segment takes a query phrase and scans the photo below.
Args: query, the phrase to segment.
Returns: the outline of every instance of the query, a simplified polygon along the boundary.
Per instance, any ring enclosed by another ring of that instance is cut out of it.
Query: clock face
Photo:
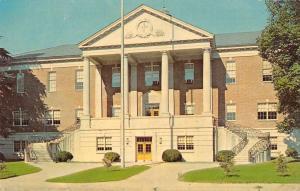
[[[147,21],[142,21],[138,24],[137,29],[138,36],[139,36],[143,38],[145,38],[151,35],[153,30],[153,27],[151,23]]]

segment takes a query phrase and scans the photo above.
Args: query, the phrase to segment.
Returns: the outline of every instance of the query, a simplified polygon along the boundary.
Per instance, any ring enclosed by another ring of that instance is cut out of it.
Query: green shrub
[[[56,156],[56,161],[59,162],[66,162],[73,159],[73,155],[69,152],[65,151],[61,151],[57,153]]]
[[[119,162],[120,160],[120,155],[118,153],[114,152],[107,152],[106,154],[105,152],[104,159],[106,159],[112,162]]]
[[[287,148],[287,150],[285,152],[286,156],[289,157],[296,158],[298,155],[298,153],[296,149],[294,148]]]
[[[282,154],[280,154],[277,159],[276,161],[277,165],[277,172],[279,172],[281,176],[285,176],[288,175],[288,170],[287,163],[288,163],[284,155]]]
[[[233,159],[235,155],[235,153],[230,150],[221,150],[223,151],[219,151],[216,156],[216,161],[220,162],[224,162],[229,161]]]
[[[0,161],[6,161],[6,159],[3,153],[0,152]]]
[[[224,151],[219,151],[216,156],[216,160],[219,162],[219,166],[223,169],[225,175],[228,176],[233,172],[234,163],[233,158],[234,160],[235,153],[230,150],[222,150]]]
[[[165,150],[162,155],[162,160],[166,162],[175,162],[182,161],[182,156],[180,152],[178,150],[174,149],[167,149],[169,150]]]

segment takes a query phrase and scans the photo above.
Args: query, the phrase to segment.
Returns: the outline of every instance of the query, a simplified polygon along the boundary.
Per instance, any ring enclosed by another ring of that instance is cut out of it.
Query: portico
[[[126,161],[135,161],[144,158],[156,161],[161,160],[161,153],[166,149],[172,148],[176,149],[182,140],[192,142],[193,146],[189,146],[193,151],[183,152],[184,158],[192,160],[200,160],[193,156],[198,156],[203,161],[213,161],[213,119],[212,72],[211,51],[213,47],[213,35],[203,30],[182,22],[163,13],[145,6],[141,6],[125,17],[125,53],[123,66],[120,65],[120,27],[119,20],[79,44],[82,51],[84,80],[83,91],[83,116],[81,117],[80,138],[89,139],[91,135],[99,137],[109,137],[113,143],[112,149],[119,153],[120,127],[121,122],[119,116],[122,95],[124,99],[125,137]],[[121,78],[121,66],[124,70],[124,92],[121,96],[120,86]],[[90,153],[89,148],[81,145],[79,149],[81,153]],[[203,153],[211,153],[211,155],[203,155]]]

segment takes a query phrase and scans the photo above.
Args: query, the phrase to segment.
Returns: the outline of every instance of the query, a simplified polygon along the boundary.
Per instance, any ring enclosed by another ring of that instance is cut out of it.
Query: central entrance
[[[136,155],[137,161],[151,161],[152,159],[152,137],[136,137]]]

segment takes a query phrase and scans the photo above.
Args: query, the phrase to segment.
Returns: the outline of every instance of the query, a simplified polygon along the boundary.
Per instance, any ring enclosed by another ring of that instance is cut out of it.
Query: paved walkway
[[[35,165],[40,167],[43,169],[41,172],[3,180],[0,180],[0,191],[77,191],[131,191],[203,191],[249,191],[257,191],[259,190],[255,187],[259,185],[262,186],[261,191],[280,191],[284,190],[289,191],[300,191],[300,185],[294,184],[285,185],[275,184],[227,184],[189,183],[181,182],[177,180],[179,174],[192,170],[217,166],[217,163],[167,163],[153,164],[149,170],[123,181],[83,184],[48,183],[44,181],[47,179],[68,174],[82,170],[101,166],[101,163],[40,163]]]

